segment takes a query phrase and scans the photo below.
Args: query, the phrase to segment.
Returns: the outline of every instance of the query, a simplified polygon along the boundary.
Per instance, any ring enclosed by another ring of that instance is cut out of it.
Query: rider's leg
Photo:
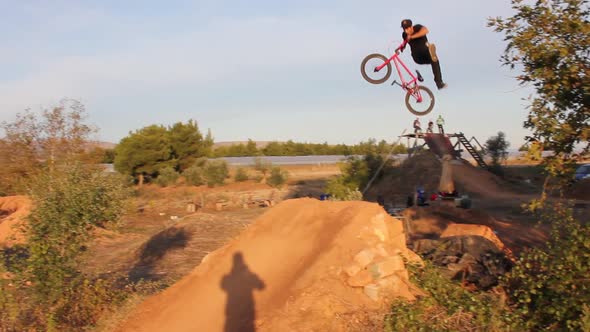
[[[442,75],[440,67],[440,62],[438,61],[433,61],[431,64],[434,77],[434,80],[436,84],[438,89],[442,89],[447,85],[443,82],[442,77]]]
[[[438,58],[436,52],[436,48],[435,44],[431,43],[428,43],[428,48],[432,61],[437,62],[438,60]]]

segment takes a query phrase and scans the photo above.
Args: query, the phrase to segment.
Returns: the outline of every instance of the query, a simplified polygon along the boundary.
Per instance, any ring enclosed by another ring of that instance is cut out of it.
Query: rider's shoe
[[[437,84],[438,91],[439,90],[441,90],[446,88],[449,86],[445,83],[440,83],[442,84]]]

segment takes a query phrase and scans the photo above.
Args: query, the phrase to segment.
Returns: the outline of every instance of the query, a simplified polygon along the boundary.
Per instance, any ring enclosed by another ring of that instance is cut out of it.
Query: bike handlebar
[[[403,52],[403,51],[408,43],[407,39],[406,41],[405,39],[400,46],[397,47],[395,51],[396,54],[399,54],[399,52]]]

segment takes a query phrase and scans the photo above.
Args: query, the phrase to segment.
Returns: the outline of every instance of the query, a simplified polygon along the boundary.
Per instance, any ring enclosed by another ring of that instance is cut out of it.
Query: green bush
[[[162,187],[166,187],[167,186],[176,184],[177,181],[180,175],[179,174],[174,168],[170,166],[166,166],[160,170],[157,178],[156,179],[156,183]]]
[[[112,280],[101,279],[91,280],[80,278],[72,282],[67,289],[58,303],[53,318],[62,330],[75,330],[85,326],[94,326],[100,317],[109,312],[114,307],[122,302],[130,294],[129,290],[120,290],[114,285]]]
[[[505,278],[503,283],[515,307],[515,312],[524,324],[521,328],[533,331],[543,330],[578,331],[590,331],[590,313],[587,308],[590,301],[590,244],[590,224],[580,222],[572,217],[572,210],[561,204],[552,203],[550,207],[546,207],[541,212],[541,220],[552,225],[551,235],[546,247],[528,250],[522,254],[514,268]]]
[[[502,301],[502,298],[490,293],[468,291],[456,282],[452,281],[440,274],[436,268],[428,262],[424,268],[411,267],[412,282],[426,292],[427,296],[419,297],[415,302],[409,302],[405,300],[397,300],[391,305],[392,310],[385,320],[385,331],[510,331],[508,325],[511,317],[508,313],[507,308]]]
[[[347,158],[346,162],[340,164],[341,175],[336,178],[330,180],[327,185],[325,190],[336,200],[355,200],[360,196],[354,192],[366,187],[371,178],[379,179],[384,174],[384,170],[391,166],[391,160],[386,160],[380,155],[373,153],[368,153],[362,158],[351,156]],[[362,200],[362,193],[359,198]]]
[[[16,331],[23,328],[18,326],[19,314],[23,308],[23,304],[17,300],[18,295],[15,287],[10,285],[11,281],[1,277],[8,273],[4,266],[4,260],[1,254],[0,257],[0,275],[0,331]]]
[[[272,168],[272,162],[268,161],[261,157],[256,157],[254,161],[254,169],[259,172],[264,176],[262,177],[266,177],[266,175]]]
[[[31,211],[26,228],[28,247],[30,256],[28,262],[37,292],[49,299],[54,300],[61,295],[65,282],[76,274],[76,266],[79,254],[89,239],[93,227],[104,227],[109,223],[116,222],[123,211],[124,201],[131,191],[124,186],[124,179],[116,174],[110,174],[78,164],[61,167],[54,171],[41,173],[33,179],[30,189],[30,194],[34,207]]]
[[[222,185],[228,176],[229,172],[227,162],[223,160],[211,160],[206,163],[204,169],[204,179],[209,187],[213,187],[216,185]]]
[[[284,185],[286,182],[288,178],[288,173],[280,168],[281,167],[273,167],[271,171],[271,173],[268,179],[267,180],[267,184],[268,184],[273,187],[278,188]]]
[[[204,175],[204,171],[203,167],[197,166],[196,164],[186,169],[182,174],[183,175],[185,179],[187,184],[195,186],[199,186],[205,184]]]
[[[329,180],[325,188],[325,192],[331,195],[333,200],[352,200],[352,193],[358,192],[358,188],[356,183],[349,181],[346,176],[339,176]],[[362,193],[360,196],[360,200],[362,200]]]
[[[5,331],[38,330],[55,331],[68,330],[82,330],[93,322],[115,298],[100,296],[112,287],[102,287],[100,283],[80,283],[84,278],[78,267],[81,255],[85,247],[91,239],[93,229],[97,227],[105,227],[116,222],[123,211],[124,203],[130,192],[129,188],[125,186],[125,178],[116,174],[105,173],[101,169],[76,163],[62,165],[39,173],[32,178],[29,187],[29,194],[33,202],[33,208],[24,227],[27,237],[26,247],[11,251],[5,250],[2,254],[0,272],[7,270],[13,274],[8,285],[5,280],[0,280],[0,330]],[[13,310],[16,302],[18,311]]]
[[[249,178],[248,174],[245,168],[239,167],[236,171],[235,177],[234,178],[236,182],[243,182],[248,180]]]

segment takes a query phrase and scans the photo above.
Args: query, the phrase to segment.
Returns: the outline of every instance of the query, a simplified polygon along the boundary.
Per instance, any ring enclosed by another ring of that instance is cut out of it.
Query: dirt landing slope
[[[368,312],[388,312],[387,302],[397,295],[413,299],[413,288],[407,280],[407,271],[400,256],[418,260],[407,248],[401,222],[391,217],[377,204],[362,202],[331,202],[304,198],[284,201],[264,214],[239,236],[222,248],[208,255],[190,274],[162,293],[148,299],[138,307],[116,331],[203,331],[277,331],[347,331],[360,329],[350,325],[355,319],[351,313]],[[388,283],[396,285],[391,288],[379,287]]]
[[[29,213],[31,208],[31,202],[29,198],[25,196],[9,196],[7,197],[0,197],[0,246],[10,246],[24,241],[24,235],[17,231],[15,228]]]
[[[466,192],[470,194],[478,194],[483,197],[496,198],[510,198],[518,195],[518,193],[502,179],[488,171],[457,160],[451,163],[453,177],[457,186],[463,189],[462,192]]]

